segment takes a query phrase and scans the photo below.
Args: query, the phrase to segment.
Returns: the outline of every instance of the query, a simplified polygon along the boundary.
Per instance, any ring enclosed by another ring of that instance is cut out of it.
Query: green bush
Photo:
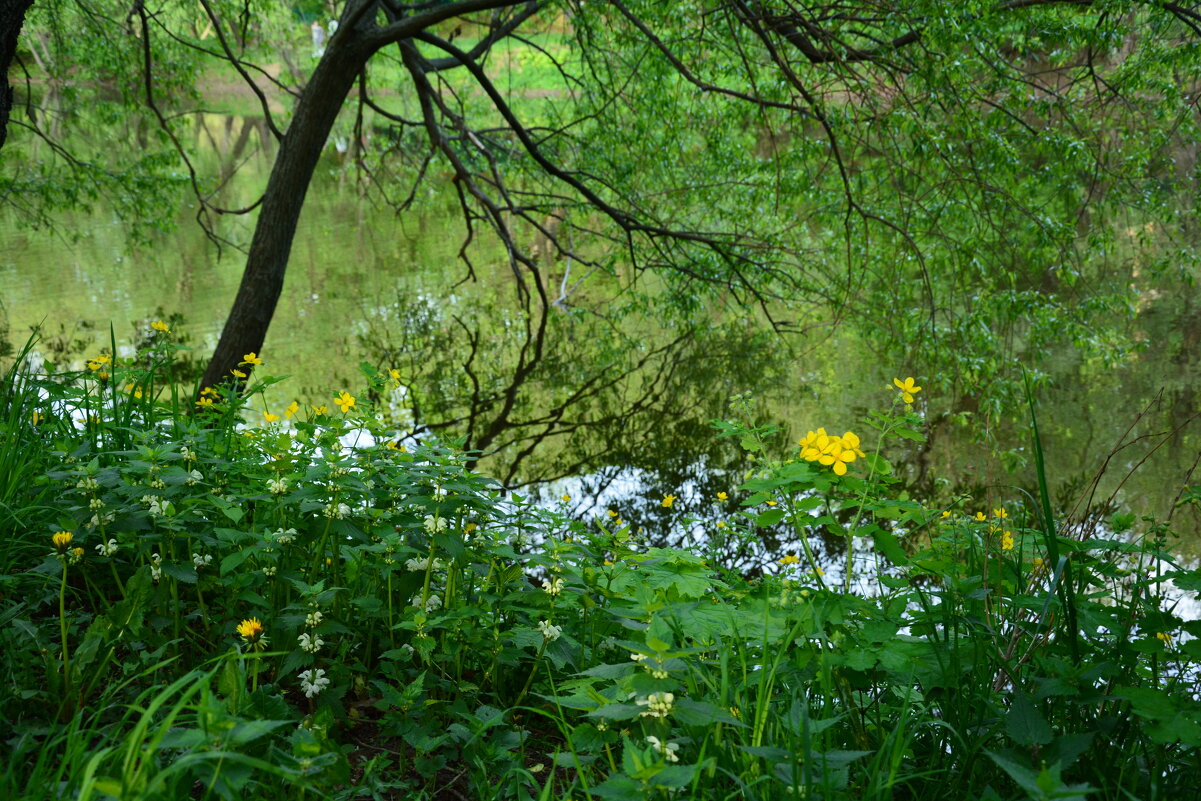
[[[797,543],[772,572],[749,579],[719,565],[720,548],[650,548],[615,516],[585,522],[530,503],[464,468],[465,456],[442,444],[405,442],[344,389],[325,408],[262,409],[262,359],[247,354],[245,390],[199,388],[193,395],[162,381],[177,353],[168,330],[156,330],[146,350],[126,364],[98,354],[81,373],[34,375],[14,367],[5,378],[0,479],[8,536],[0,594],[0,664],[8,680],[0,704],[6,761],[0,796],[14,798],[532,798],[1111,799],[1184,797],[1198,775],[1201,715],[1197,692],[1200,623],[1175,617],[1169,592],[1201,589],[1201,572],[1177,566],[1157,524],[1142,539],[1076,539],[1057,532],[1045,497],[992,508],[929,509],[904,495],[880,447],[891,439],[921,440],[912,381],[890,407],[868,419],[876,443],[812,430],[797,447],[779,447],[775,430],[743,420],[716,424],[760,460],[758,469],[720,498],[703,529],[748,542],[783,525]],[[827,563],[808,544],[820,535],[843,543],[846,557]],[[367,394],[386,392],[390,376],[366,367]]]

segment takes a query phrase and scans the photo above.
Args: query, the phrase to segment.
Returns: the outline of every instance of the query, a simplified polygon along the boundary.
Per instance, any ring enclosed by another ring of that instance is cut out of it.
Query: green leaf
[[[777,524],[785,517],[785,510],[777,508],[772,508],[763,512],[756,517],[755,524],[761,527],[769,527]]]
[[[1020,745],[1028,747],[1049,744],[1053,738],[1053,732],[1041,713],[1027,694],[1018,692],[1013,695],[1012,705],[1006,717],[1006,728],[1011,738]]]

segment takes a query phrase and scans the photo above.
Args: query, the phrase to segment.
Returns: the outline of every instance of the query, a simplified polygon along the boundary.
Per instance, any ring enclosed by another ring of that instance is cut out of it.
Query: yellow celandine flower
[[[1014,538],[1012,532],[1008,530],[1003,530],[1002,535],[1001,546],[1003,550],[1011,550],[1014,546]]]
[[[982,522],[986,520],[986,515],[982,512],[977,512],[973,518],[978,522]]]
[[[779,504],[778,503],[777,501],[773,499],[769,499],[765,501],[766,505],[773,507]]]
[[[170,329],[168,324],[162,321],[155,320],[150,324],[151,328],[157,331],[165,333],[170,333]]]
[[[272,423],[279,420],[281,418],[277,415],[275,415],[265,411],[263,416],[268,423]]]
[[[315,415],[323,415],[329,413],[329,407],[325,405],[316,405],[310,407]]]
[[[671,508],[674,502],[677,498],[677,496],[670,494],[666,494],[663,498],[661,504],[662,508]]]
[[[263,633],[265,629],[262,623],[257,618],[243,619],[237,627],[237,632],[242,638],[248,642],[252,642],[258,639]]]
[[[800,561],[798,557],[792,554],[788,554],[779,560],[779,562],[782,566],[786,566],[799,563]]]
[[[571,497],[568,493],[564,493],[561,497],[561,500],[566,503],[566,502],[570,502],[571,498]]]
[[[722,491],[717,493],[716,498],[719,502],[724,502],[728,500],[728,496],[726,492]]]
[[[1155,637],[1167,645],[1171,644],[1173,638],[1170,633],[1162,632],[1157,632]]]
[[[38,425],[46,419],[45,415],[40,412],[36,410],[32,412],[31,421],[34,426]]]
[[[393,388],[398,388],[401,383],[401,375],[399,369],[395,368],[390,368],[389,373],[392,382]]]
[[[1002,507],[993,509],[993,515],[997,518],[1004,519],[1009,516],[1007,511]]]
[[[866,454],[861,450],[861,442],[858,436],[848,430],[841,436],[831,436],[822,427],[815,431],[810,431],[799,442],[801,449],[801,457],[808,461],[816,461],[825,466],[830,466],[836,475],[844,475],[847,471],[847,464]]]
[[[236,368],[230,370],[231,375],[239,379],[246,379],[248,376],[248,374]]]
[[[1032,561],[1033,567],[1037,568],[1042,566],[1044,562],[1042,558],[1038,557],[1034,557]]]
[[[944,520],[945,519],[950,517],[952,513],[948,510],[942,512],[941,516]]]
[[[292,401],[285,409],[284,414],[285,418],[289,419],[296,414],[299,410],[299,406],[296,401]]]
[[[915,384],[913,377],[908,377],[903,381],[898,378],[893,378],[893,384],[901,393],[902,398],[906,404],[911,404],[914,402],[914,396],[923,389]]]
[[[618,516],[618,512],[612,509],[608,509],[607,512],[608,517],[613,518],[617,518]]]
[[[214,404],[214,400],[210,397],[200,397],[195,403],[196,406],[203,407],[211,406]]]
[[[344,414],[348,412],[355,404],[355,398],[346,391],[342,391],[339,395],[334,398],[334,403],[339,406]]]
[[[52,535],[52,542],[57,551],[61,554],[65,554],[68,550],[70,545],[73,540],[73,533],[68,531],[58,531]]]
[[[726,528],[727,524],[723,521],[718,521],[716,525],[718,529]]]
[[[111,357],[106,354],[101,354],[91,359],[87,360],[86,364],[89,370],[94,371],[98,371],[105,365],[111,364]]]
[[[263,360],[254,352],[249,353],[244,355],[243,360],[240,365],[258,366],[264,364]]]
[[[130,392],[131,396],[137,399],[143,399],[143,390],[138,386],[134,384],[126,384],[125,389]]]

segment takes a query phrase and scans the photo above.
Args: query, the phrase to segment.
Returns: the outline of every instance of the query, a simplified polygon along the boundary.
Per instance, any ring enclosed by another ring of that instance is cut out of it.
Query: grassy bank
[[[1199,771],[1198,624],[1175,616],[1172,587],[1193,597],[1201,572],[1177,566],[1167,548],[1169,527],[1149,520],[1123,538],[1063,536],[1046,495],[934,510],[897,493],[879,446],[890,438],[921,439],[918,390],[907,383],[853,434],[828,435],[817,420],[798,448],[734,412],[714,433],[760,458],[758,470],[714,499],[710,543],[701,553],[654,547],[623,523],[619,509],[587,521],[530,505],[463,467],[463,455],[439,443],[406,441],[374,420],[369,399],[387,397],[392,377],[367,368],[363,387],[333,387],[326,405],[265,409],[259,394],[273,365],[247,354],[248,391],[208,390],[195,401],[165,380],[177,355],[170,331],[154,329],[137,357],[122,364],[99,352],[80,374],[32,375],[14,367],[0,385],[0,524],[6,532],[0,605],[4,769],[0,795],[7,798],[530,798],[1113,799],[1187,797]],[[789,527],[797,545],[769,576],[743,577],[721,567],[728,543]],[[819,560],[808,545],[818,532],[843,538],[846,553],[834,565]],[[659,504],[670,511],[676,490],[664,488]]]

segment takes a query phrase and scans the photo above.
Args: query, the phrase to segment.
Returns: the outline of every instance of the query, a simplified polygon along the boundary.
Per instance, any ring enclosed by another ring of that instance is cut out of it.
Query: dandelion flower
[[[68,531],[59,531],[52,535],[52,542],[59,554],[65,554],[68,550],[70,545],[73,540],[73,533]]]
[[[243,619],[237,627],[237,633],[241,636],[245,643],[260,651],[265,649],[268,641],[265,635],[265,627],[257,618]]]

